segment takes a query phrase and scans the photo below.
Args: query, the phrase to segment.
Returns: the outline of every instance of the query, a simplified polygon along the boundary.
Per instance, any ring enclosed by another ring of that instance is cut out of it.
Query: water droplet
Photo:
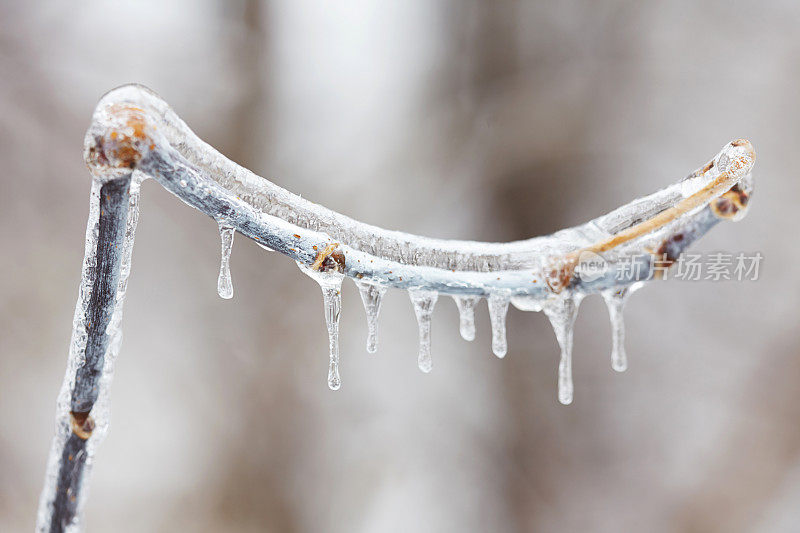
[[[374,353],[377,351],[377,336],[378,318],[381,306],[382,299],[388,288],[382,286],[360,281],[356,281],[367,316],[368,330],[368,335],[366,345],[367,352]]]
[[[219,296],[225,299],[229,299],[233,297],[233,288],[230,270],[230,258],[235,232],[234,228],[219,221],[219,231],[221,242],[221,257],[217,288]]]
[[[413,304],[418,323],[419,333],[419,346],[418,365],[421,371],[426,373],[430,372],[432,368],[431,347],[430,333],[432,312],[439,295],[436,291],[420,290],[409,290],[409,295]]]
[[[506,318],[509,302],[508,296],[502,295],[493,295],[489,296],[488,303],[489,311],[492,329],[492,351],[497,357],[502,358],[506,355],[507,351],[506,328]]]
[[[329,338],[329,356],[328,385],[331,390],[338,390],[341,385],[339,370],[339,322],[341,307],[341,287],[344,275],[335,271],[327,272],[316,271],[298,261],[298,265],[302,271],[317,282],[322,290],[326,324]]]
[[[475,325],[474,312],[475,306],[480,299],[478,296],[453,296],[459,311],[460,325],[460,333],[463,339],[469,341],[473,341],[475,338]]]
[[[558,397],[560,402],[566,405],[573,402],[572,361],[573,333],[575,321],[582,296],[577,294],[554,297],[544,305],[543,310],[549,319],[556,335],[561,351],[558,375]]]

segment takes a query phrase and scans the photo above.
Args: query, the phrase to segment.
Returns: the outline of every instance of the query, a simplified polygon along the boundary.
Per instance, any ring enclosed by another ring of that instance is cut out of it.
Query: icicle
[[[612,328],[612,367],[615,371],[622,372],[627,369],[627,358],[624,343],[625,339],[624,308],[629,296],[641,287],[643,283],[639,282],[622,289],[609,289],[601,293],[606,303]]]
[[[609,314],[612,330],[612,368],[618,372],[624,372],[627,368],[627,359],[624,344],[625,333],[623,311],[627,297],[627,289],[617,290],[604,291],[602,295],[606,303]]]
[[[432,368],[431,347],[430,333],[431,325],[431,317],[433,309],[438,298],[438,294],[436,291],[420,290],[409,290],[409,295],[413,304],[418,323],[419,333],[419,346],[418,365],[421,370],[426,373],[430,372]]]
[[[377,351],[377,332],[378,318],[381,306],[382,298],[388,288],[381,286],[361,281],[356,281],[367,316],[368,328],[368,335],[366,345],[367,352],[374,353]]]
[[[476,296],[453,296],[458,308],[460,320],[460,333],[463,339],[469,341],[473,341],[475,337],[475,332],[474,309],[476,304],[480,298]]]
[[[500,295],[493,295],[489,296],[488,303],[489,311],[492,329],[492,351],[497,357],[502,358],[506,355],[507,351],[506,328],[506,318],[509,302],[508,296]]]
[[[566,405],[572,403],[573,397],[572,362],[573,331],[582,295],[568,295],[555,298],[547,302],[543,308],[551,323],[561,349],[561,355],[558,374],[558,396],[561,403]]]
[[[222,222],[219,222],[219,232],[221,240],[221,256],[220,267],[217,290],[220,297],[226,299],[231,299],[233,296],[233,289],[230,268],[230,256],[233,244],[235,230],[233,227],[226,225]]]
[[[323,294],[325,317],[329,339],[329,356],[328,385],[331,390],[338,390],[341,385],[339,370],[339,322],[341,307],[341,287],[344,275],[336,271],[324,272],[314,270],[304,264],[297,262],[300,269],[319,284]]]

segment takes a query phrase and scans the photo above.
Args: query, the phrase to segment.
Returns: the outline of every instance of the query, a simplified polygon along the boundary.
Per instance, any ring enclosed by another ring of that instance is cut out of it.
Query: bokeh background
[[[342,323],[342,389],[334,394],[326,387],[327,343],[319,289],[292,262],[239,237],[233,250],[234,301],[216,297],[219,245],[215,222],[182,204],[152,181],[145,184],[124,322],[125,337],[112,390],[113,424],[97,458],[85,517],[87,531],[366,532],[533,531],[796,532],[800,514],[800,349],[796,230],[800,129],[800,4],[792,1],[661,1],[551,2],[416,0],[372,2],[362,0],[33,2],[0,1],[0,444],[0,531],[31,530],[53,428],[54,401],[63,375],[82,257],[90,178],[82,163],[82,139],[95,103],[105,91],[127,82],[140,82],[159,92],[200,136],[236,161],[305,197],[369,223],[439,237],[511,241],[577,224],[681,178],[738,136],[751,139],[758,153],[752,213],[743,222],[722,224],[695,247],[697,251],[763,252],[759,282],[664,282],[634,295],[627,310],[629,371],[618,375],[610,369],[610,327],[600,298],[585,300],[577,324],[574,358],[576,403],[561,407],[556,397],[557,344],[544,316],[509,310],[509,354],[502,362],[491,355],[488,313],[481,303],[476,342],[461,341],[455,304],[441,297],[433,317],[434,372],[425,376],[416,369],[416,323],[407,295],[390,291],[383,304],[379,353],[365,353],[365,317],[355,286],[345,284]]]

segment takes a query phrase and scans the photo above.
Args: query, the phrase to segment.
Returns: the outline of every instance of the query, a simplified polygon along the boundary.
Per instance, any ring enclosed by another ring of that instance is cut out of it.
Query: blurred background
[[[577,323],[574,355],[575,403],[562,407],[556,396],[557,343],[545,316],[509,310],[509,355],[502,361],[492,356],[488,313],[481,303],[475,343],[460,339],[455,304],[441,297],[433,317],[434,373],[418,372],[415,314],[405,293],[389,292],[384,302],[378,354],[365,353],[366,323],[357,290],[346,282],[341,328],[343,387],[335,394],[326,387],[327,340],[319,288],[290,261],[238,237],[232,256],[235,298],[227,302],[216,297],[219,245],[215,222],[182,204],[154,182],[146,182],[125,313],[125,337],[112,390],[113,416],[110,432],[97,457],[85,518],[87,531],[315,532],[362,531],[796,532],[800,513],[800,349],[797,260],[792,222],[800,187],[796,178],[800,115],[800,4],[789,0],[753,2],[555,2],[404,0],[395,2],[231,1],[14,2],[0,1],[0,409],[0,531],[31,531],[53,429],[55,401],[64,371],[81,264],[90,180],[82,160],[82,140],[94,106],[104,92],[126,82],[144,83],[161,95],[202,138],[236,161],[298,194],[368,223],[438,237],[512,241],[586,221],[687,175],[735,137],[751,138],[758,154],[755,198],[745,221],[718,225],[694,251],[763,252],[762,276],[755,282],[664,282],[633,296],[627,310],[629,371],[617,375],[610,367],[610,327],[601,298],[585,300]]]

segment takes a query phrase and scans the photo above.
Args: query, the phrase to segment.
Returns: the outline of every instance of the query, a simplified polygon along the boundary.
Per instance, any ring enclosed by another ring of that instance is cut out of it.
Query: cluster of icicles
[[[500,359],[507,354],[506,319],[509,303],[524,311],[544,312],[553,327],[561,352],[558,373],[558,399],[563,404],[570,404],[573,399],[572,361],[573,330],[579,307],[584,295],[579,293],[569,293],[545,301],[528,296],[491,295],[487,298],[492,334],[492,352]],[[328,387],[337,391],[341,385],[339,366],[339,322],[341,307],[341,288],[345,275],[335,271],[319,271],[297,261],[300,269],[319,284],[322,291],[326,324],[329,338]],[[638,282],[624,288],[615,288],[601,292],[607,306],[612,328],[612,368],[620,373],[628,368],[624,343],[625,334],[623,310],[628,297],[644,283]],[[426,374],[432,370],[431,343],[431,323],[433,310],[439,295],[437,291],[413,289],[408,291],[418,323],[419,339],[418,366]],[[387,287],[354,279],[366,311],[368,330],[366,349],[370,354],[377,351],[378,316]],[[226,299],[233,298],[233,287],[230,269],[230,256],[234,240],[235,228],[220,222],[221,258],[217,289],[219,296]],[[469,342],[475,339],[475,308],[481,296],[453,296],[459,312],[461,337]]]

